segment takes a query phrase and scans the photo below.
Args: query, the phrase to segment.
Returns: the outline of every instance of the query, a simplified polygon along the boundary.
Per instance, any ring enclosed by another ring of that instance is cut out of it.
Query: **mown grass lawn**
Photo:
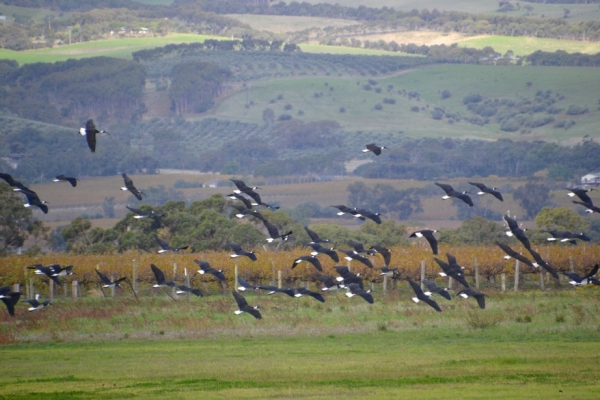
[[[192,398],[231,399],[302,397],[314,399],[349,398],[397,398],[401,396],[418,399],[441,398],[597,398],[597,366],[600,359],[600,334],[597,315],[599,300],[598,290],[504,293],[488,291],[487,310],[480,310],[469,301],[438,299],[445,312],[437,313],[422,304],[412,304],[408,288],[401,284],[398,291],[387,295],[377,293],[374,305],[331,294],[324,305],[309,299],[246,295],[250,304],[260,304],[264,318],[259,321],[248,315],[235,316],[232,297],[217,295],[191,301],[174,302],[162,297],[146,298],[138,305],[132,300],[89,299],[76,302],[61,299],[51,308],[35,314],[18,309],[16,320],[1,316],[0,325],[5,340],[7,331],[19,332],[21,339],[1,348],[3,373],[0,379],[0,398],[15,399]]]

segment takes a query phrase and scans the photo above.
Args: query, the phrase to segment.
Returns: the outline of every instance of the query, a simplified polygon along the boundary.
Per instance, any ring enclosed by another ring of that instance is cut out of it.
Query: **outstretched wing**
[[[161,284],[165,282],[166,281],[164,273],[158,267],[153,264],[151,264],[151,268],[154,274],[156,280],[158,284]]]

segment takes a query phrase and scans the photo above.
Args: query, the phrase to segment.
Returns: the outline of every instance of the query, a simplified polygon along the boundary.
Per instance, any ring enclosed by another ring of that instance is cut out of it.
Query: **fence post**
[[[475,257],[474,261],[475,277],[475,285],[478,290],[480,287],[479,272],[478,265],[478,261]]]
[[[138,293],[137,286],[137,262],[134,258],[133,262],[133,266],[132,281],[133,290],[136,294]]]
[[[20,285],[21,284],[17,283],[13,285],[13,292],[20,292]]]
[[[177,264],[175,261],[173,264],[173,283],[176,279],[177,275]],[[176,286],[172,288],[172,293],[173,297],[178,297],[177,293],[177,288]]]
[[[234,285],[234,289],[237,293],[238,289],[238,264],[237,259],[236,259],[234,271],[234,280],[235,278]]]
[[[385,293],[387,292],[388,276],[386,275],[384,275],[383,280],[383,292]]]
[[[451,289],[452,289],[453,283],[453,278],[449,276],[448,279],[448,288]]]
[[[185,278],[185,284],[187,287],[191,287],[190,276],[188,272],[187,268],[184,268]],[[188,292],[186,293],[188,301],[190,298],[190,292]]]
[[[505,292],[506,290],[506,273],[502,272],[504,273],[501,273],[501,286],[502,292]]]
[[[278,288],[281,289],[282,287],[282,271],[280,270],[278,270]]]
[[[75,300],[77,299],[78,295],[78,281],[72,281],[72,299]]]
[[[540,270],[539,279],[540,277],[540,286],[541,290],[545,290],[544,281],[544,270]]]
[[[29,299],[31,299],[35,298],[35,293],[34,278],[30,278],[30,295]]]
[[[111,297],[114,298],[116,294],[116,285],[112,285],[111,288]],[[113,273],[111,276],[111,282],[114,282],[115,280],[115,276]]]
[[[569,256],[569,260],[570,272],[573,273],[574,271],[574,265],[572,256]]]
[[[53,300],[54,294],[54,281],[51,279],[50,278],[49,285],[49,299],[52,303]]]
[[[351,272],[351,260],[347,260],[347,267],[350,272]]]
[[[425,280],[426,272],[426,264],[425,260],[422,260],[421,263],[421,272],[420,276],[421,280],[420,285],[421,283],[421,289],[424,290],[425,288],[425,286],[423,282]]]
[[[520,265],[520,261],[518,260],[516,260],[515,268],[514,287],[514,291],[518,291],[519,281]]]

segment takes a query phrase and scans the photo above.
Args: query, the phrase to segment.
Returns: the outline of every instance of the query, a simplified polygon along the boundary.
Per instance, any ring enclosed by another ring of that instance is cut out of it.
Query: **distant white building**
[[[0,21],[6,21],[7,19],[7,17],[3,15],[0,15]]]
[[[582,177],[581,178],[581,184],[588,185],[600,185],[600,172],[596,173],[590,173]]]

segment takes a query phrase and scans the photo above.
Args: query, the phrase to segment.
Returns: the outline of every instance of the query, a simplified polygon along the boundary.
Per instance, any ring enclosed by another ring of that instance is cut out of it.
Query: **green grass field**
[[[51,62],[62,61],[72,58],[81,58],[103,56],[131,59],[131,54],[136,51],[163,46],[174,43],[185,43],[202,42],[207,39],[224,39],[220,37],[203,35],[183,34],[174,34],[164,37],[115,39],[87,42],[44,49],[25,51],[16,51],[4,49],[0,49],[0,58],[16,60],[21,64],[40,62]]]
[[[330,18],[289,16],[266,15],[246,14],[227,14],[226,16],[240,21],[249,25],[256,30],[266,30],[270,32],[280,33],[300,31],[311,28],[340,27],[361,24],[361,22],[356,21]]]
[[[248,101],[254,104],[246,109],[246,91],[229,96],[208,113],[212,116],[262,124],[262,111],[267,108],[272,108],[277,116],[286,112],[307,122],[325,119],[337,120],[345,130],[385,132],[413,137],[431,136],[440,137],[493,139],[504,138],[519,138],[518,132],[512,133],[500,131],[499,125],[494,123],[482,126],[461,122],[452,124],[432,119],[430,112],[433,107],[440,106],[464,116],[471,115],[461,101],[468,94],[478,92],[487,98],[504,97],[516,100],[521,97],[534,97],[537,90],[558,92],[566,96],[559,105],[565,109],[571,104],[587,106],[590,112],[573,118],[578,123],[569,130],[553,128],[553,123],[534,129],[532,133],[521,137],[530,140],[540,139],[572,143],[587,135],[598,137],[597,125],[600,121],[600,115],[597,110],[600,87],[600,74],[596,69],[571,67],[535,67],[452,65],[439,65],[411,71],[402,71],[395,76],[375,79],[383,90],[379,93],[362,89],[369,79],[365,77],[347,78],[319,77],[290,79],[256,83],[248,90]],[[397,93],[398,89],[420,92],[420,101],[409,99]],[[442,101],[439,92],[449,90],[453,96]],[[397,104],[383,104],[383,98],[394,98]],[[279,94],[283,94],[283,100],[272,102]],[[555,116],[558,120],[570,117],[563,114]],[[382,110],[373,109],[377,103],[382,103]],[[284,110],[285,104],[290,104],[293,110]],[[420,109],[417,113],[410,110],[415,105]],[[393,89],[388,92],[387,85],[393,85]],[[526,82],[532,82],[532,87],[527,87]],[[297,115],[300,109],[303,113],[302,117]],[[324,93],[316,98],[315,93]],[[343,106],[345,113],[339,112]]]
[[[563,50],[570,53],[580,52],[586,54],[595,54],[600,52],[600,43],[594,42],[588,42],[537,38],[523,37],[490,36],[490,37],[471,39],[467,39],[459,43],[459,47],[482,48],[489,46],[495,50],[503,54],[512,49],[515,55],[522,56],[530,54],[538,50],[553,52],[557,50]]]
[[[145,299],[139,305],[128,299],[57,300],[54,306],[36,313],[27,313],[19,307],[15,321],[3,315],[0,322],[4,340],[17,338],[16,342],[1,349],[4,372],[0,378],[0,397],[8,399],[38,399],[169,398],[186,399],[198,398],[223,399],[239,398],[382,399],[404,397],[419,399],[448,398],[563,398],[592,399],[597,397],[597,368],[600,346],[598,324],[598,290],[511,293],[487,292],[486,310],[481,310],[470,300],[438,300],[445,311],[437,313],[425,305],[412,303],[406,283],[399,285],[400,293],[375,294],[375,304],[370,305],[360,299],[330,294],[324,304],[308,299],[247,295],[249,303],[261,305],[263,319],[259,321],[248,315],[235,316],[232,296],[214,296],[175,303],[163,296]]]

